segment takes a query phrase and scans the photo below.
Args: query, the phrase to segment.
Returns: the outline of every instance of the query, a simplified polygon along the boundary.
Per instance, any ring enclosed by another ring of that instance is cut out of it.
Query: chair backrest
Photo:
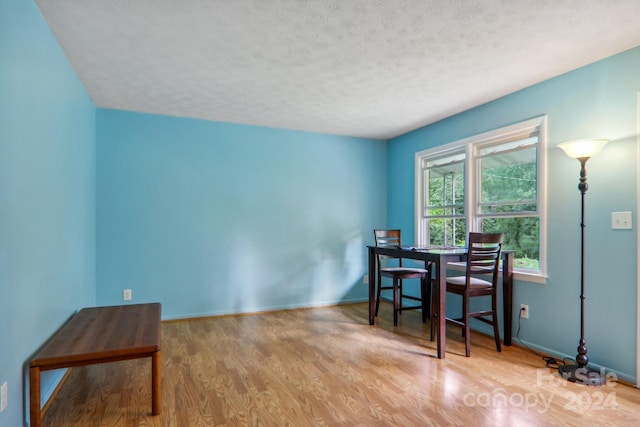
[[[392,229],[388,230],[384,229],[374,229],[375,242],[376,246],[383,247],[393,247],[393,248],[401,246],[401,230],[397,229]],[[396,258],[392,257],[383,255],[378,255],[378,265],[380,265],[380,260],[383,259]]]
[[[467,264],[467,269],[466,273],[467,279],[467,283],[469,283],[470,277],[475,274],[492,275],[492,284],[496,287],[498,280],[499,266],[502,248],[503,233],[475,233],[471,232],[469,236]]]

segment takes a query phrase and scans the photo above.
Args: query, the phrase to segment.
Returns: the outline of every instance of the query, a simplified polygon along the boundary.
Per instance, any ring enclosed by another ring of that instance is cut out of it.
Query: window
[[[465,246],[468,231],[505,232],[504,249],[515,251],[514,269],[516,273],[544,277],[546,272],[545,257],[545,131],[546,117],[541,117],[487,133],[421,152],[416,154],[416,243],[422,246]]]
[[[422,170],[424,186],[424,207],[423,212],[424,218],[428,218],[428,228],[427,233],[429,245],[446,246],[463,246],[466,238],[466,222],[464,204],[464,169],[465,157],[464,153],[456,153],[437,158],[424,158]]]

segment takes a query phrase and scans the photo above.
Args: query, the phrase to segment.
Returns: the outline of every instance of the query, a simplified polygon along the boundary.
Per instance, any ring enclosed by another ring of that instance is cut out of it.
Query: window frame
[[[545,283],[547,276],[547,172],[546,167],[547,147],[547,116],[540,116],[535,118],[524,121],[418,152],[415,155],[415,241],[418,246],[426,246],[428,230],[425,223],[429,220],[424,217],[425,202],[423,169],[422,165],[425,160],[431,158],[438,158],[464,152],[465,196],[464,203],[465,219],[467,226],[467,233],[479,230],[482,219],[485,215],[478,215],[478,192],[480,188],[480,181],[478,176],[478,158],[477,154],[480,149],[489,145],[509,142],[527,134],[537,131],[538,139],[536,152],[537,170],[537,216],[539,220],[540,233],[539,240],[539,270],[518,269],[514,268],[514,276],[518,279],[539,283]]]

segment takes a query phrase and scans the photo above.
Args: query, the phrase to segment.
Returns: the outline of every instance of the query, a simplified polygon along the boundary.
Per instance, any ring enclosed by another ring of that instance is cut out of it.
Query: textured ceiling
[[[42,13],[96,106],[116,109],[335,134],[386,139],[398,135],[619,52],[640,45],[640,0],[221,0],[35,0]]]

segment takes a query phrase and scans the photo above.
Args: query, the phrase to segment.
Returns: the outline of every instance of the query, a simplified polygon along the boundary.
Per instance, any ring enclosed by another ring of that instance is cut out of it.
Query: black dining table
[[[432,298],[434,299],[433,310],[430,314],[431,322],[435,322],[436,326],[437,352],[437,358],[445,359],[446,339],[446,265],[451,262],[463,262],[467,254],[467,249],[458,247],[454,248],[433,247],[429,248],[368,246],[369,294],[369,325],[375,325],[375,308],[377,272],[376,267],[378,255],[384,255],[398,258],[418,260],[427,263],[431,262],[435,269],[435,284]],[[502,251],[502,270],[503,322],[504,328],[503,341],[506,346],[511,345],[513,304],[513,267],[514,251]]]

